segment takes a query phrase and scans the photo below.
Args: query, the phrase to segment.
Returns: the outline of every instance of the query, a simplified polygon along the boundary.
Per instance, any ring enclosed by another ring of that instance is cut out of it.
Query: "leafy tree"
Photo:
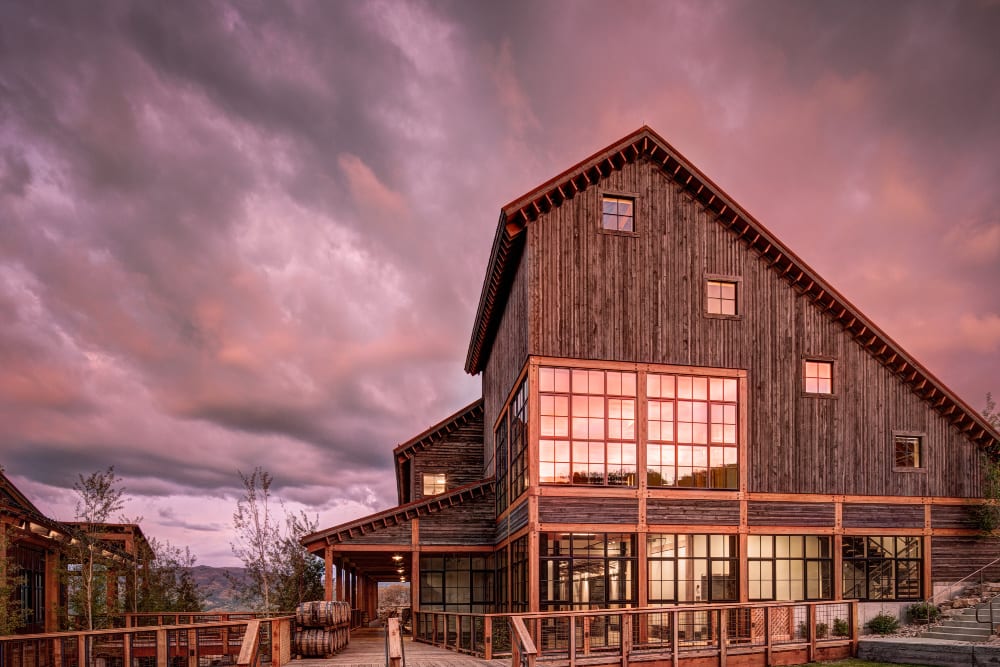
[[[983,473],[983,490],[984,504],[978,507],[978,522],[981,529],[987,533],[992,533],[1000,529],[1000,460],[985,453],[982,457]],[[982,413],[987,422],[996,429],[1000,430],[1000,413],[991,393],[986,394],[986,406]]]
[[[248,475],[238,471],[243,488],[243,495],[238,501],[233,517],[235,532],[235,541],[231,543],[232,552],[243,562],[246,574],[245,580],[228,574],[227,578],[242,603],[268,614],[281,610],[291,610],[301,601],[322,598],[321,578],[324,563],[304,550],[299,541],[302,536],[317,529],[318,518],[311,519],[304,513],[296,515],[285,512],[284,528],[273,512],[271,488],[274,478],[260,466]]]
[[[150,612],[194,612],[203,610],[203,595],[193,577],[192,571],[197,558],[186,546],[183,550],[166,542],[150,539],[150,546],[153,552],[153,559],[147,566],[146,577],[139,598],[139,611]]]
[[[68,577],[69,600],[70,608],[82,616],[84,629],[92,630],[114,612],[114,602],[107,593],[112,573],[106,566],[101,556],[102,549],[100,535],[102,528],[100,524],[106,523],[116,513],[122,510],[125,490],[111,465],[107,470],[95,472],[88,476],[79,475],[72,488],[77,495],[75,518],[80,527],[68,549],[69,562],[64,573]]]
[[[8,525],[0,522],[0,636],[12,634],[22,625],[24,620],[17,591],[20,584],[20,568],[14,558],[10,554],[11,539]]]

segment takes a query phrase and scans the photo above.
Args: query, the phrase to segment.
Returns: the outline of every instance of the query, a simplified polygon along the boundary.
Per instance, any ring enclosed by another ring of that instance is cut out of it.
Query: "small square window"
[[[737,284],[731,281],[713,280],[708,280],[706,284],[706,309],[707,313],[720,315],[731,316],[737,315]]]
[[[604,195],[602,199],[602,230],[628,232],[634,232],[634,199],[622,197]]]
[[[446,492],[446,474],[442,473],[423,473],[423,495],[427,496],[437,495]]]
[[[813,394],[832,394],[832,369],[833,363],[828,361],[805,360],[804,367],[805,392]]]
[[[904,469],[918,469],[923,467],[923,437],[918,435],[900,435],[898,434],[894,436],[894,464],[895,468]]]

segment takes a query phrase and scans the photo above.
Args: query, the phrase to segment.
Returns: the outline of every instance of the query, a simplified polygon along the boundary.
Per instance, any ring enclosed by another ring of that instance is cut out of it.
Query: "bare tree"
[[[105,523],[124,506],[123,498],[125,491],[112,466],[105,471],[99,471],[85,477],[81,474],[72,487],[78,496],[75,517],[80,527],[69,549],[73,560],[68,571],[71,606],[83,616],[85,629],[90,630],[95,629],[95,621],[102,619],[111,611],[107,591],[109,573],[103,561],[100,534],[102,530],[101,524]]]
[[[271,489],[273,482],[272,476],[260,466],[248,475],[239,472],[243,493],[234,512],[235,541],[231,543],[233,553],[243,562],[246,574],[245,578],[226,576],[242,602],[267,613],[290,610],[303,601],[321,598],[323,593],[321,582],[323,562],[306,551],[299,541],[302,536],[316,530],[319,518],[311,518],[305,513],[293,514],[286,511],[280,499],[276,499],[284,512],[284,522],[274,514]]]

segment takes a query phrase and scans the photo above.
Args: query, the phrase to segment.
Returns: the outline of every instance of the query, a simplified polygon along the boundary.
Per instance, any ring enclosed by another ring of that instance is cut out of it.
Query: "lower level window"
[[[420,604],[423,609],[476,613],[484,613],[489,611],[493,602],[494,584],[494,569],[491,557],[475,556],[423,556],[420,561]]]
[[[623,607],[637,605],[636,582],[636,538],[634,534],[602,533],[543,533],[540,537],[540,595],[543,608],[553,610]]]
[[[830,536],[750,535],[747,542],[749,599],[754,600],[820,600],[833,598],[831,540]]]
[[[648,534],[647,538],[648,596],[650,605],[682,602],[733,601],[738,599],[737,583],[738,571],[738,539],[736,535],[680,534]]]
[[[878,600],[922,600],[922,557],[921,538],[914,536],[844,536],[842,551],[843,599]]]

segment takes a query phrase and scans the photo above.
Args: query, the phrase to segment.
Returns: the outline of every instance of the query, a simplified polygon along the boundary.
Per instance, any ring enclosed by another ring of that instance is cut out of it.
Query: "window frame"
[[[927,460],[926,456],[927,444],[927,440],[926,433],[919,431],[895,430],[892,432],[891,449],[893,472],[926,474],[927,470]],[[896,443],[898,438],[913,438],[917,439],[918,454],[917,459],[919,463],[915,466],[899,466],[896,452]]]
[[[744,311],[744,296],[742,284],[742,277],[738,276],[722,274],[705,273],[703,277],[702,286],[702,293],[703,315],[707,318],[713,319],[734,320],[740,320]],[[708,288],[710,282],[733,284],[735,292],[734,294],[735,310],[735,314],[715,313],[709,311],[709,301]]]
[[[839,365],[835,357],[824,355],[806,354],[801,356],[801,360],[798,371],[800,390],[803,397],[827,399],[833,399],[837,398],[837,391],[840,385],[837,375],[837,369]],[[807,390],[806,374],[807,363],[824,363],[830,365],[830,392],[813,392]]]
[[[637,193],[606,189],[598,190],[599,208],[598,230],[603,234],[636,237],[638,236],[638,207],[639,195]],[[605,228],[603,222],[603,206],[606,198],[617,199],[624,199],[632,201],[632,231]]]
[[[448,489],[447,482],[447,473],[427,471],[421,471],[421,497],[430,497],[446,493]],[[434,478],[432,488],[437,488],[439,480],[443,488],[441,491],[434,493],[428,493],[428,478]]]

